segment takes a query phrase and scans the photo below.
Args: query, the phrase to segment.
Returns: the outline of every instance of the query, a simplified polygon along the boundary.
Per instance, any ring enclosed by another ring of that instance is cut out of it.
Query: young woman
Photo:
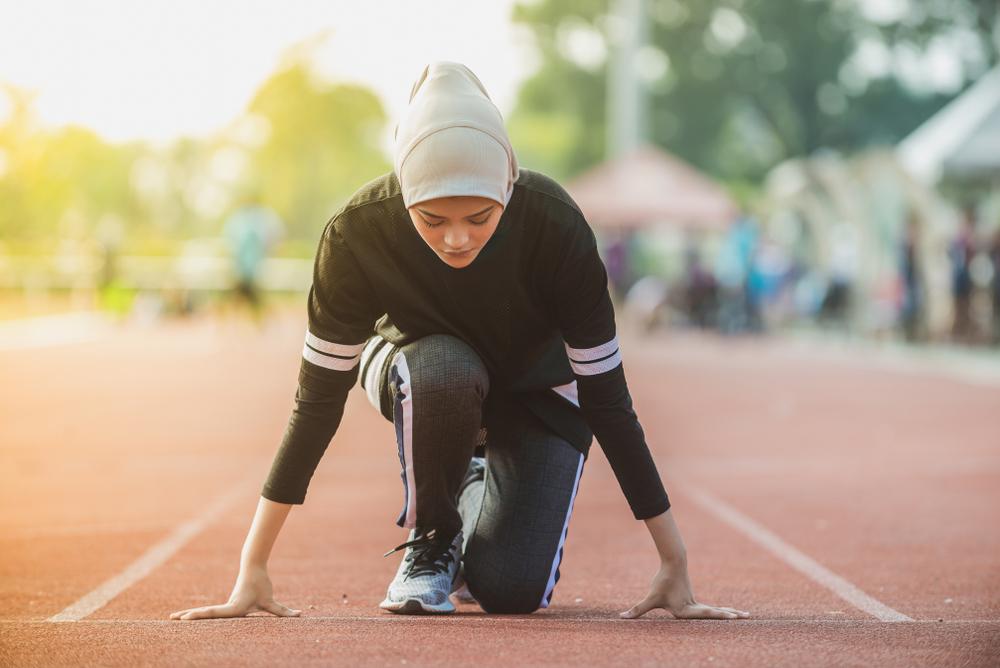
[[[265,563],[291,505],[303,503],[308,482],[340,422],[348,392],[358,379],[374,407],[395,425],[405,500],[396,524],[410,529],[408,540],[390,552],[406,550],[380,608],[398,613],[447,613],[456,610],[449,596],[478,603],[486,612],[529,613],[551,603],[575,497],[591,439],[597,437],[636,519],[644,520],[662,561],[647,596],[621,615],[633,619],[658,606],[681,618],[747,618],[745,611],[696,603],[688,577],[686,552],[662,484],[631,403],[620,356],[606,274],[590,227],[569,195],[553,179],[518,166],[499,113],[478,78],[462,64],[444,61],[428,65],[411,90],[409,110],[396,129],[395,170],[363,186],[328,222],[319,245],[308,303],[308,324],[295,406],[243,549],[239,576],[228,603],[174,612],[173,620],[239,616],[261,609],[283,617],[301,614],[275,601]]]

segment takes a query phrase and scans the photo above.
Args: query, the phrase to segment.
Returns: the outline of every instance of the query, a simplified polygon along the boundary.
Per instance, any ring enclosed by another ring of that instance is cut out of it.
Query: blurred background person
[[[274,211],[252,198],[236,209],[224,222],[224,236],[229,250],[234,278],[231,294],[232,303],[238,307],[243,306],[247,307],[255,323],[259,325],[267,313],[259,283],[262,266],[269,252],[283,236],[284,230],[283,223]]]
[[[830,259],[827,289],[820,308],[819,319],[822,324],[835,326],[846,331],[851,328],[851,313],[853,306],[853,297],[859,261],[856,235],[851,227],[846,223],[841,223],[832,230],[831,237]]]
[[[971,267],[975,251],[976,213],[973,205],[967,205],[963,210],[963,219],[958,232],[949,247],[949,258],[951,266],[951,283],[953,306],[953,318],[951,332],[952,339],[957,342],[970,343],[974,340],[974,326],[972,318],[972,297],[974,290]]]
[[[627,291],[623,300],[623,312],[626,319],[637,327],[643,334],[648,334],[667,324],[671,309],[670,296],[670,287],[664,279],[658,276],[648,275],[637,280]]]
[[[686,313],[691,323],[697,327],[703,329],[715,326],[718,303],[718,284],[710,269],[706,267],[701,258],[701,251],[695,238],[689,235],[684,254],[684,269],[683,287],[685,298]]]
[[[924,313],[924,301],[923,274],[919,256],[919,218],[915,211],[911,211],[904,229],[900,247],[900,276],[902,287],[902,300],[900,312],[900,323],[906,340],[912,342],[923,339]]]
[[[1000,345],[1000,225],[994,232],[991,245],[989,249],[989,258],[992,270],[991,279],[992,330],[992,343],[995,345]]]
[[[719,292],[718,326],[722,333],[737,333],[751,330],[757,317],[751,317],[751,305],[749,277],[757,243],[757,223],[751,216],[741,216],[734,221],[727,232],[717,256],[715,271]]]
[[[98,223],[95,233],[98,261],[96,284],[98,303],[104,310],[118,318],[124,318],[132,307],[132,298],[130,292],[120,276],[120,256],[124,233],[124,227],[120,220],[113,216],[107,216]]]
[[[631,271],[628,238],[623,235],[614,239],[604,247],[604,259],[613,296],[617,302],[622,300],[631,284]]]

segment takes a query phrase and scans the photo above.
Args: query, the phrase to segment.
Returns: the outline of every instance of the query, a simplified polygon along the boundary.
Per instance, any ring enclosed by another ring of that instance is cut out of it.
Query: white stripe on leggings
[[[544,608],[548,608],[548,599],[556,584],[555,575],[560,563],[562,551],[567,534],[568,527],[579,485],[584,458],[581,452],[576,475],[573,490],[567,509],[563,528],[553,561],[548,582],[539,607]]]
[[[413,410],[410,372],[409,371],[405,356],[401,351],[394,356],[392,364],[396,367],[402,383],[399,389],[403,396],[401,400],[403,427],[403,443],[399,444],[403,457],[404,471],[407,495],[405,506],[404,528],[416,528],[416,508],[416,487],[414,479],[412,440]]]
[[[372,406],[381,413],[380,394],[380,372],[385,360],[394,347],[386,341],[382,347],[368,365],[367,372],[362,380],[362,385]],[[372,344],[363,351],[361,357],[361,365],[364,369],[367,358],[377,342],[383,340],[378,336],[371,338]]]
[[[363,368],[367,362],[367,360],[370,356],[372,350],[381,338],[377,335],[372,335],[366,342],[361,352],[360,361]],[[360,382],[364,383],[364,378],[362,378]]]

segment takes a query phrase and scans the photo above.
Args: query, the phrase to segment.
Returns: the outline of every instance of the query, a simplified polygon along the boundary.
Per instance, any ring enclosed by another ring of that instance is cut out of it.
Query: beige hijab
[[[495,200],[506,207],[519,173],[517,161],[505,129],[502,116],[478,78],[467,66],[456,62],[436,61],[427,65],[413,86],[408,108],[395,128],[394,170],[401,184],[404,203],[407,208],[419,202],[440,197],[459,196],[479,196]]]

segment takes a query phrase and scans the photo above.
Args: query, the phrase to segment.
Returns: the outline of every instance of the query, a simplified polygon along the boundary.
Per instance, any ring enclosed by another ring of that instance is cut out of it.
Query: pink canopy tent
[[[663,223],[690,229],[721,231],[738,215],[738,207],[724,189],[689,165],[659,148],[648,144],[588,170],[567,185],[566,189],[581,208],[589,223],[596,229],[613,230],[632,230]]]

